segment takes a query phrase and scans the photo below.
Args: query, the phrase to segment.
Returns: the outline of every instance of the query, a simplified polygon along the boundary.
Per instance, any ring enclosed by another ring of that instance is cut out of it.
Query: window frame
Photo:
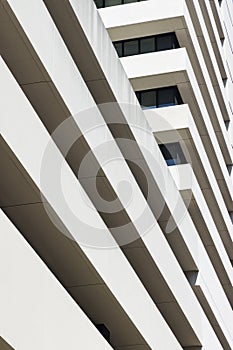
[[[116,6],[127,4],[128,4],[130,3],[125,3],[125,0],[120,0],[121,3],[116,5],[114,5],[106,6],[106,4],[105,0],[102,0],[103,6],[97,6],[96,1],[94,0],[95,3],[98,9],[103,8],[111,7]],[[145,0],[135,0],[131,3],[143,2],[141,1],[147,1]]]
[[[176,141],[178,142],[171,142],[164,144],[160,144],[158,145],[162,155],[167,165],[170,166],[186,164],[188,163],[183,150],[181,146],[180,142]],[[174,149],[176,153],[174,155],[171,153],[171,150],[169,150],[169,146]],[[166,153],[170,155],[170,158],[166,157]],[[176,158],[174,157],[175,155],[176,154]]]
[[[117,45],[121,44],[122,48],[122,55],[118,57],[127,57],[132,55],[125,55],[125,45],[131,41],[138,41],[138,54],[145,54],[147,53],[158,52],[175,49],[180,48],[178,39],[175,32],[169,32],[167,33],[160,34],[147,36],[142,37],[132,38],[124,40],[121,40],[113,42],[114,48],[116,44]],[[158,50],[158,39],[162,38],[163,37],[169,36],[170,35],[172,43],[173,44],[171,48],[163,49]],[[154,39],[154,46],[155,50],[153,50],[145,52],[142,49],[142,41],[146,39]],[[137,54],[133,54],[136,55],[138,55]]]
[[[124,43],[122,41],[122,50],[123,56],[121,57],[129,57],[131,56],[138,55],[136,54],[127,55],[125,56],[125,46],[124,44],[127,42],[128,43],[129,43],[133,41],[136,41],[137,43],[137,39],[130,39],[128,40]],[[138,52],[139,55],[140,53],[140,45],[138,41],[137,45],[139,54]]]
[[[169,106],[163,105],[159,106],[159,101],[158,96],[159,92],[166,89],[170,89],[173,88],[174,92],[174,104],[170,104],[170,106],[174,106],[182,104],[184,104],[179,89],[177,85],[173,86],[169,86],[158,88],[143,90],[141,90],[135,91],[136,96],[143,110],[147,109],[164,108]],[[142,94],[144,93],[151,92],[149,91],[154,91],[155,93],[155,105],[149,106],[144,106],[141,104],[142,98]]]

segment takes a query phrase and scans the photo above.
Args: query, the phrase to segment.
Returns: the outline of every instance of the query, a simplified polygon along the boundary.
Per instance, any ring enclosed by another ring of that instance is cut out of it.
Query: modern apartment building
[[[0,205],[0,350],[150,350],[233,350],[233,59],[233,4],[230,0],[0,0],[0,130]]]

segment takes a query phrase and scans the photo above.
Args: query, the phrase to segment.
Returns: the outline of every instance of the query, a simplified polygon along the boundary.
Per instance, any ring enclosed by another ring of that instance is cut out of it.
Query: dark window
[[[95,4],[96,4],[97,8],[101,8],[113,6],[125,4],[139,2],[144,1],[146,0],[94,0]]]
[[[124,44],[123,49],[123,54],[124,56],[128,56],[135,55],[139,53],[139,45],[138,40],[131,40],[129,41],[128,41]]]
[[[119,43],[117,43],[114,45],[116,50],[119,57],[122,57],[123,55],[123,45],[120,41]]]
[[[166,34],[157,36],[156,45],[157,43],[157,51],[161,51],[165,50],[174,49],[178,47],[179,47],[177,39],[175,33],[168,33],[170,34]]]
[[[181,104],[183,104],[183,102],[178,89],[176,86],[172,86],[174,87],[169,87],[153,89],[151,90],[138,91],[137,90],[136,95],[143,109],[153,108],[157,108],[171,106]]]
[[[187,162],[185,158],[184,154],[179,142],[173,142],[175,143],[161,144],[160,143],[159,147],[164,158],[168,166],[183,164],[186,164]]]
[[[140,53],[147,53],[156,51],[156,49],[155,42],[156,42],[154,37],[147,37],[149,38],[144,38],[140,39]]]
[[[150,91],[142,92],[141,95],[141,105],[145,108],[156,108],[157,105],[156,100],[156,91],[154,90],[148,90]]]
[[[178,95],[178,91],[177,88],[172,87],[168,87],[166,88],[162,88],[157,90],[157,107],[163,107],[175,105],[180,104],[178,100],[179,99]]]
[[[104,0],[95,0],[96,7],[99,8],[103,8],[104,6]]]
[[[121,5],[122,3],[122,1],[120,0],[105,0],[105,7],[116,6],[117,5]]]
[[[151,36],[133,39],[125,40],[116,42],[112,42],[117,49],[121,43],[122,47],[122,55],[119,57],[146,53],[159,51],[173,49],[180,47],[175,34],[176,33],[169,33],[165,34]],[[127,49],[132,46],[133,45],[135,49],[134,51]]]

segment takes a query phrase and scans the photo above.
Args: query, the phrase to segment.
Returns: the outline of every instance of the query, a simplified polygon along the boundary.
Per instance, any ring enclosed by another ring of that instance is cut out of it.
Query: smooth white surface
[[[104,252],[86,249],[85,252],[103,277],[110,288],[114,291],[115,295],[149,343],[152,347],[180,349],[179,345],[165,323],[126,260],[119,251],[109,252]],[[20,2],[13,0],[8,0],[20,20],[26,32],[43,59],[44,64],[62,93],[64,98],[72,113],[76,113],[79,109],[77,102],[76,94],[71,94],[70,89],[80,93],[82,100],[81,108],[89,106],[88,90],[82,91],[85,85],[77,79],[72,80],[73,76],[79,77],[75,66],[65,52],[64,45],[57,35],[56,40],[51,39],[56,32],[41,1],[31,2],[29,6],[26,0]],[[8,130],[11,120],[6,120],[7,131],[4,135],[12,148],[36,183],[38,183],[41,154],[48,137],[37,117],[28,106],[26,101],[21,94],[19,103],[22,113],[26,104],[25,114],[25,125],[29,125],[34,133],[28,144],[17,139],[17,134],[12,130]],[[148,245],[148,249],[154,254],[155,261],[160,264],[161,269],[176,293],[178,299],[188,315],[192,296],[186,299],[189,288],[187,282],[179,286],[179,281],[175,277],[181,272],[176,265],[174,256],[168,252],[167,246],[161,233],[157,227],[145,239]],[[180,230],[205,279],[204,273],[212,275],[211,288],[219,287],[217,279],[201,244],[197,233],[188,214],[180,224],[178,220]],[[101,53],[103,69],[112,86],[114,91],[121,101],[135,101],[135,97],[125,75],[112,50],[108,48],[116,67],[110,63],[110,59],[106,52]],[[201,337],[205,350],[221,349],[219,344],[202,311],[197,307],[197,313],[190,314],[189,319]],[[171,209],[175,208],[174,198],[180,201],[181,208],[184,208],[177,189],[172,180],[159,152],[151,136],[148,141],[155,153],[164,175],[168,180],[167,187],[169,191],[164,196]],[[31,13],[36,13],[49,25],[44,30],[55,46],[52,56],[49,45],[45,45],[41,42],[40,31],[41,21],[34,27],[32,21],[30,22]],[[70,195],[69,201],[75,210],[80,188],[77,181],[70,173],[68,167],[65,167],[64,174],[72,190]],[[110,234],[95,211],[91,219],[93,223],[103,228],[107,238],[111,240]],[[173,1],[174,7],[166,9],[166,14],[172,16],[172,10],[182,14],[182,1]],[[53,204],[72,233],[75,230],[61,211],[58,204],[54,200]],[[33,156],[38,160],[38,164],[34,164],[32,158],[28,157],[27,151],[29,144],[33,144]],[[12,94],[7,101],[2,102],[3,110],[8,110],[12,98]],[[143,10],[144,2],[138,4],[124,5],[130,10],[135,5],[139,9]],[[155,177],[159,173],[155,165],[147,160]],[[18,121],[13,117],[14,123],[24,136],[25,131]],[[67,75],[60,71],[64,61],[69,69]],[[89,18],[81,15],[84,28],[86,23],[92,24]],[[134,131],[138,144],[143,134],[139,131]],[[94,14],[97,25],[107,38],[103,27],[99,25],[99,18]],[[18,109],[11,106],[9,115],[17,115]],[[161,252],[157,255],[155,242],[160,243]],[[143,127],[147,124],[139,113],[138,117]],[[98,47],[97,32],[94,32],[95,44]],[[145,6],[154,6],[153,1],[148,1]],[[78,10],[77,1],[71,1],[74,7]],[[150,327],[154,321],[157,326],[152,331]],[[141,310],[135,310],[135,305],[142,305]],[[113,262],[110,269],[108,263],[110,258]],[[133,120],[133,116],[127,116],[128,120]],[[108,176],[115,181],[114,174]],[[86,16],[85,4],[82,9]],[[5,93],[7,84],[5,83],[3,89]],[[187,289],[187,294],[184,293],[183,286]],[[214,294],[214,298],[218,300],[218,295]],[[201,323],[197,318],[201,314]],[[168,260],[175,263],[168,265]],[[157,241],[153,237],[158,234]],[[162,180],[159,184],[163,189]],[[88,215],[84,210],[83,216]],[[123,16],[119,18],[124,22]],[[122,85],[126,91],[122,91]],[[53,198],[51,193],[50,201]],[[151,16],[156,14],[151,12]],[[165,12],[163,7],[163,16]],[[196,304],[192,305],[193,309]]]
[[[54,349],[58,350],[71,349],[69,350],[86,349],[111,350],[111,346],[107,343],[80,308],[60,284],[54,276],[1,210],[0,213],[0,276],[1,280],[0,297],[0,333],[16,350],[50,350]]]
[[[66,184],[69,184],[69,209],[75,213],[79,219],[79,227],[75,221],[70,219],[70,212],[64,211],[63,202],[58,195],[52,184],[44,187],[40,182],[40,175],[44,153],[50,138],[42,123],[31,106],[13,77],[1,59],[0,66],[1,83],[0,86],[0,93],[6,93],[7,98],[0,101],[0,108],[5,111],[1,116],[1,120],[2,136],[11,148],[38,187],[40,188],[44,195],[73,237],[79,241],[79,231],[77,234],[77,226],[83,235],[90,234],[91,227],[84,224],[90,222],[92,227],[101,229],[101,237],[105,244],[114,245],[114,240],[112,236],[89,199],[85,193],[66,162],[63,162],[63,178]],[[157,346],[161,347],[167,346],[173,349],[181,349],[179,344],[132,268],[120,249],[112,249],[104,250],[97,248],[89,248],[85,246],[80,246],[103,279],[108,287],[129,316],[147,342],[152,348]],[[51,146],[53,158],[59,162],[63,160],[62,156],[55,145],[51,141]],[[10,103],[9,97],[14,95],[14,104]],[[140,310],[134,306],[141,304]],[[151,327],[152,324],[159,325],[155,328]],[[20,110],[21,119],[17,118]],[[11,127],[13,124],[15,128]]]
[[[171,166],[169,169],[180,191],[189,189],[192,193],[198,206],[204,217],[210,233],[213,239],[214,243],[217,248],[221,258],[230,274],[231,279],[232,281],[232,268],[229,259],[227,258],[225,250],[218,233],[208,208],[205,202],[205,200],[192,169],[190,164],[185,164],[183,165],[175,166]],[[203,277],[201,271],[198,275],[198,279],[199,281],[195,284],[200,284],[205,291],[206,291],[205,295],[218,322],[223,331],[224,334],[229,343],[233,345],[233,327],[231,322],[233,315],[233,311],[229,308],[229,304],[220,286],[216,289],[213,290],[211,287],[212,275],[207,274]],[[180,182],[181,177],[184,181]]]
[[[185,83],[190,83],[192,90],[196,99],[196,101],[190,99],[189,101],[193,106],[194,109],[197,104],[202,115],[204,122],[218,160],[222,174],[222,179],[224,180],[231,199],[233,198],[233,184],[230,180],[223,155],[222,153],[214,130],[199,86],[185,48],[181,48],[179,49],[152,53],[121,58],[121,61],[128,76],[134,86],[137,86],[137,90],[144,90],[146,83],[149,88],[153,88],[157,77],[161,75],[166,81],[166,77],[173,74],[176,85],[181,86]],[[195,113],[198,113],[197,108]],[[155,82],[153,84],[153,78]]]
[[[230,236],[233,238],[233,228],[218,185],[216,180],[207,155],[205,151],[199,134],[188,105],[184,103],[184,105],[177,106],[166,108],[167,109],[162,108],[158,110],[148,110],[144,112],[149,123],[154,133],[171,130],[177,130],[188,129],[194,142],[197,151],[200,157],[203,165],[205,164],[206,175],[208,179],[215,196],[224,220]],[[158,122],[158,118],[155,118],[158,114],[161,118],[160,122]]]
[[[221,93],[222,102],[226,111],[225,118],[227,113],[229,118],[231,118],[232,111],[229,107],[226,94],[224,90],[223,84],[216,60],[199,6],[198,1],[193,1],[194,7],[198,15],[198,20],[202,30],[200,31],[197,23],[193,23],[185,0],[179,1],[166,0],[158,4],[156,0],[146,1],[143,8],[139,9],[139,4],[129,4],[134,6],[130,17],[128,14],[128,5],[122,6],[110,7],[99,10],[101,17],[113,40],[118,40],[130,37],[132,38],[166,32],[176,31],[177,36],[182,38],[183,45],[193,45],[193,53],[190,49],[190,54],[197,56],[195,65],[200,65],[199,71],[204,76],[204,81],[198,81],[201,85],[205,84],[210,97],[209,105],[212,105],[212,119],[215,114],[215,131],[218,131],[218,136],[221,141],[221,145],[226,163],[231,163],[233,158],[231,143],[232,135],[228,135],[224,123],[223,117],[215,94],[214,87],[217,83]],[[208,52],[205,56],[209,55],[209,64],[214,66],[215,74],[214,80],[211,83],[209,73],[202,53],[203,43],[201,48],[197,35],[202,37],[207,46]],[[172,17],[169,17],[171,7],[173,10]],[[180,58],[174,58],[177,65]],[[121,58],[123,63],[128,58]],[[130,67],[132,64],[132,57],[130,57]],[[184,34],[186,31],[186,38],[184,41]],[[162,60],[160,68],[164,66]],[[159,63],[153,65],[154,69]],[[169,58],[165,59],[165,65]],[[143,65],[147,67],[146,61]],[[157,5],[157,10],[153,10]],[[197,34],[194,31],[197,30]],[[142,67],[142,61],[140,67]],[[211,137],[214,137],[212,133]],[[225,170],[225,166],[222,168]]]

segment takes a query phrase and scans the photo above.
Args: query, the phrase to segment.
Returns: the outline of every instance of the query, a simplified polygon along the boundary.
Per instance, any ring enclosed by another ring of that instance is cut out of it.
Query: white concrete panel
[[[221,150],[204,101],[187,53],[185,48],[180,48],[180,49],[151,53],[142,55],[132,56],[121,58],[121,61],[128,76],[132,80],[132,84],[139,87],[142,80],[143,88],[147,81],[149,89],[153,87],[153,77],[164,76],[164,80],[169,75],[173,74],[175,80],[175,84],[179,85],[190,81],[193,93],[196,98],[196,102],[189,100],[191,107],[195,108],[194,103],[196,103],[202,114],[202,119],[205,125],[218,160],[219,165],[219,169],[222,173],[222,177],[225,181],[230,198],[233,199],[233,188]],[[225,129],[226,138],[228,136]],[[229,138],[227,143],[230,144]],[[197,109],[195,113],[198,113]]]
[[[217,202],[219,206],[219,210],[221,211],[222,217],[228,230],[231,240],[233,237],[233,230],[231,222],[226,208],[221,195],[219,187],[216,180],[207,155],[205,151],[199,134],[188,105],[179,105],[181,106],[176,106],[158,110],[148,110],[144,112],[153,132],[157,133],[170,130],[177,130],[188,129],[194,142],[197,151],[201,160],[204,165],[206,175],[210,183]],[[157,115],[161,116],[161,122],[158,121]]]
[[[40,179],[42,164],[42,160],[50,137],[43,125],[32,108],[2,60],[0,66],[1,82],[0,91],[8,96],[14,95],[14,104],[10,103],[9,99],[1,99],[1,109],[5,111],[1,116],[1,129],[3,137],[36,184],[41,190],[48,201],[71,234],[79,242],[80,237],[76,227],[78,227],[84,236],[90,234],[92,229],[101,231],[101,237],[105,246],[114,246],[114,240],[112,236],[89,199],[82,189],[80,184],[66,163],[55,145],[51,142],[51,147],[53,159],[63,164],[62,173],[63,179],[69,190],[67,198],[69,206],[69,210],[73,212],[79,220],[77,226],[77,221],[71,219],[70,212],[64,209],[64,199],[58,198],[57,189],[51,182],[50,187],[44,186]],[[122,306],[146,341],[152,348],[157,346],[162,348],[167,346],[173,349],[182,349],[138,278],[132,268],[119,248],[106,250],[93,247],[81,246],[82,249],[103,279],[118,301]],[[140,311],[135,305],[141,305]],[[156,328],[152,327],[153,324],[159,325]],[[21,118],[18,118],[19,110]],[[11,128],[13,124],[16,128]]]
[[[210,95],[211,101],[207,104],[212,105],[212,119],[215,118],[215,132],[220,128],[221,133],[218,133],[218,136],[224,157],[227,163],[232,162],[232,152],[231,147],[224,123],[223,117],[227,120],[231,112],[225,94],[223,84],[213,51],[208,36],[199,6],[196,0],[193,2],[198,13],[198,21],[201,21],[200,27],[197,28],[197,22],[195,29],[185,1],[183,1],[182,10],[182,17],[180,17],[180,13],[177,8],[173,13],[173,17],[169,20],[165,9],[170,9],[176,2],[168,0],[167,2],[163,3],[158,6],[158,10],[154,13],[151,9],[152,4],[158,5],[156,2],[147,2],[150,4],[144,4],[144,11],[147,11],[147,16],[143,19],[143,11],[137,11],[137,6],[129,17],[125,6],[117,7],[115,11],[112,7],[100,10],[101,16],[113,40],[118,40],[127,38],[127,32],[130,38],[155,34],[162,32],[176,31],[178,38],[180,37],[182,45],[191,46],[189,51],[189,55],[194,57],[197,55],[195,66],[199,65],[195,73],[199,75],[199,84],[205,84],[206,88]],[[197,29],[198,36],[204,37],[202,31],[203,29],[207,41],[209,64],[214,66],[214,71],[216,76],[212,77],[212,83],[211,81],[195,31]],[[125,25],[121,24],[121,18],[124,17],[124,12],[128,21]],[[221,111],[217,101],[216,96],[221,103]],[[163,20],[159,15],[163,8]],[[218,86],[216,94],[213,87]],[[204,83],[200,77],[203,74],[204,76]],[[185,39],[184,38],[184,32],[187,32]],[[134,23],[138,15],[139,19]],[[179,25],[175,22],[180,21]],[[190,1],[187,5],[191,5]],[[119,11],[119,15],[115,14]],[[110,19],[113,23],[109,23]],[[200,69],[202,73],[200,75]]]
[[[203,216],[214,241],[215,245],[228,272],[231,279],[233,278],[232,269],[230,262],[215,226],[211,215],[208,208],[195,176],[190,165],[188,164],[183,164],[185,165],[173,166],[169,168],[174,179],[180,191],[187,190],[187,189],[191,190]],[[219,285],[217,289],[212,287],[211,288],[212,280],[212,276],[208,274],[203,277],[201,271],[198,275],[199,282],[195,284],[201,283],[200,284],[205,291],[205,295],[218,322],[222,329],[229,343],[233,347],[233,339],[232,335],[233,329],[231,325],[231,320],[233,316],[233,311],[229,308],[229,304],[223,293],[222,289]],[[184,179],[181,183],[180,178]]]
[[[42,349],[47,350],[55,349],[60,350],[68,349],[75,350],[80,348],[106,350],[111,348],[88,318],[60,284],[54,276],[1,210],[0,215],[0,276],[1,280],[0,297],[0,307],[1,311],[0,324],[0,333],[15,349],[20,350]]]
[[[112,278],[112,274],[114,275],[113,271],[117,271],[120,269],[124,269],[125,265],[120,266],[118,260],[116,259],[117,263],[115,267],[116,268],[112,270],[110,271],[106,271],[105,270],[106,268],[107,263],[110,259],[110,255],[106,255],[105,258],[99,256],[97,260],[97,258],[93,251],[89,254],[94,254],[93,259],[97,262],[98,259],[100,259],[100,265],[97,264],[102,272],[105,271],[106,276],[107,276],[108,284],[113,284],[116,288],[115,283],[119,282],[118,284],[120,283],[120,279],[119,281],[113,281]],[[204,319],[204,327],[203,325],[204,330],[207,328],[206,334],[205,331],[203,337],[204,339],[206,335],[205,344],[206,344],[206,348],[211,349],[216,349],[221,348],[214,337],[210,340],[211,339],[208,339],[211,332],[208,325]],[[109,65],[107,70],[110,77],[111,73],[113,76],[113,81],[117,82],[114,88],[117,86],[118,90],[120,91],[122,87],[121,82],[124,81],[128,81],[123,77],[117,77],[117,74],[121,73],[121,69],[114,69],[112,64],[110,68]],[[139,315],[137,314],[136,316],[136,311],[132,308],[134,307],[135,309],[135,303],[131,303],[127,298],[128,297],[122,287],[120,291],[118,296],[120,300],[124,300],[125,301],[125,305],[126,309],[130,304],[129,310],[130,309],[129,313],[134,317],[138,320]],[[188,217],[184,225],[181,225],[181,229],[183,233],[190,226],[192,230],[193,228],[191,222],[189,218]],[[179,348],[177,344],[174,340],[171,340],[171,342],[169,345],[166,343],[167,344],[162,343],[162,339],[160,344],[159,346],[170,346],[171,349]],[[129,101],[128,97],[130,96],[130,101],[134,101],[132,93],[128,83],[126,85],[127,89],[126,100]],[[139,301],[141,297],[143,298],[147,298],[146,295],[140,294],[135,293],[132,288],[132,290],[135,294],[135,301]],[[14,6],[18,6],[17,9],[18,14],[19,14],[21,10],[22,17],[23,16],[21,8],[17,2],[11,1],[11,2]],[[148,334],[145,330],[145,333],[151,341],[151,344],[156,344],[152,341],[156,338],[153,338],[154,334]],[[176,190],[171,180],[172,179],[169,179],[171,186],[172,194],[174,190],[175,195],[176,194]],[[51,67],[49,62],[50,58],[48,55],[46,59],[46,55],[45,53],[46,63],[47,61],[46,66]],[[141,324],[139,320],[140,327],[139,328],[144,330],[145,329],[143,325],[143,320],[141,320]],[[166,198],[168,202],[170,202],[171,208],[172,206],[172,199],[170,199],[168,195]],[[192,247],[195,255],[198,251],[197,247],[193,246]],[[102,55],[105,55],[105,60],[109,61],[109,57],[106,56],[108,56],[105,51]],[[150,304],[149,302],[147,306],[145,306],[145,310],[149,311]],[[136,136],[139,141],[141,134],[139,132]],[[126,273],[124,281],[127,283],[128,277]],[[156,334],[157,338],[157,341],[160,340],[159,334]],[[38,13],[40,12],[40,8],[35,8]],[[72,5],[76,6],[77,4],[74,0]],[[165,168],[164,164],[162,168],[164,172],[165,174]],[[154,174],[156,174],[156,170],[157,169],[153,168]],[[73,106],[73,101],[72,100],[69,104]],[[60,86],[61,86],[61,91],[63,87],[63,82]],[[25,21],[23,18],[22,23],[23,25]],[[52,73],[54,67],[50,69]],[[14,145],[15,149],[19,147]],[[84,10],[86,5],[84,5],[83,8]],[[143,4],[136,4],[138,6]],[[123,95],[120,92],[119,95]],[[133,284],[132,287],[136,287]],[[73,110],[76,111],[75,107]],[[67,94],[67,99],[69,98]],[[164,332],[163,336],[163,338],[165,334]],[[96,33],[94,33],[95,37]],[[207,268],[207,272],[208,274],[208,270]],[[141,317],[142,319],[142,315],[140,315]],[[90,23],[89,20],[88,23]],[[173,339],[172,336],[171,339]],[[83,23],[85,22],[84,20]],[[31,175],[31,170],[30,173]],[[207,265],[208,267],[208,262]]]
[[[120,27],[130,24],[138,24],[143,26],[143,23],[153,21],[156,19],[159,20],[166,18],[169,20],[169,18],[180,17],[183,15],[184,7],[184,0],[169,1],[169,6],[165,1],[159,2],[159,4],[157,0],[151,0],[136,4],[135,3],[129,4],[123,6],[111,7],[104,8],[99,10],[102,19],[106,28]]]
[[[178,344],[155,306],[145,290],[133,272],[120,250],[116,249],[112,250],[102,250],[85,247],[82,248],[97,270],[105,281],[109,288],[111,289],[130,317],[141,332],[149,344],[168,344],[174,348],[180,348]],[[39,185],[41,160],[43,156],[43,152],[49,137],[35,113],[30,106],[27,100],[2,62],[1,67],[2,83],[4,80],[4,89],[15,93],[15,105],[9,104],[7,100],[3,101],[2,109],[5,111],[3,122],[3,136],[14,151],[17,156],[25,166],[34,181]],[[194,316],[190,312],[190,304],[184,296],[182,287],[177,284],[177,278],[175,282],[177,289],[176,293],[181,305],[189,315],[190,322],[198,333],[202,334],[202,328],[198,330],[200,325],[199,316],[200,314],[205,326],[206,332],[211,334],[211,329],[200,308]],[[73,211],[77,213],[77,203],[83,200],[77,180],[72,176],[68,168],[64,167],[63,176],[68,179],[66,181],[70,188],[69,203]],[[70,222],[61,207],[61,203],[57,203],[52,187],[48,196],[48,189],[46,189],[45,195],[69,230],[75,236],[77,226]],[[108,240],[110,235],[94,209],[91,220],[92,224],[102,228],[102,232]],[[30,125],[31,140],[26,136],[23,143],[21,139],[16,137],[15,132],[9,127],[13,123],[17,129],[17,134],[24,135],[26,131],[23,125]],[[160,326],[157,334],[151,326],[152,322],[159,322]],[[83,219],[85,223],[85,216],[90,222],[90,217],[83,205]],[[15,119],[16,113],[19,109],[19,105],[23,119]],[[161,240],[163,238],[163,246],[169,247],[162,234],[160,233]],[[36,148],[34,153],[31,147],[28,153],[29,144]],[[152,229],[152,237],[156,237],[157,233]],[[141,305],[140,309],[134,307],[136,305]],[[196,238],[194,238],[194,244],[196,247]],[[169,266],[167,264],[167,274],[169,271]],[[174,186],[173,189],[175,195],[176,189]],[[175,261],[174,255],[170,257]],[[37,159],[34,165],[33,159]],[[195,298],[192,300],[195,306]],[[108,261],[112,262],[110,267]],[[216,340],[216,350],[218,346]],[[163,252],[162,257],[166,256]]]

